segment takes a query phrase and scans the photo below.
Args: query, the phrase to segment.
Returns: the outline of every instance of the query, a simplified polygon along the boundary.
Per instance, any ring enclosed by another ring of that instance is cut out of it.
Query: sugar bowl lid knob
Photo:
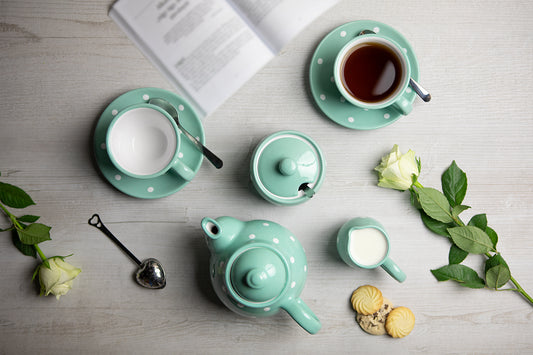
[[[280,161],[278,167],[279,170],[282,175],[286,176],[290,176],[295,174],[297,170],[297,165],[296,163],[293,159],[289,158],[285,158],[281,160]]]

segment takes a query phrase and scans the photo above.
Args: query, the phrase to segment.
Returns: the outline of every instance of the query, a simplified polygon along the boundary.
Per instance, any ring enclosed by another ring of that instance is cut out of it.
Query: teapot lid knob
[[[265,283],[268,277],[268,274],[264,271],[258,268],[251,270],[247,273],[246,280],[248,286],[252,288],[257,289],[261,288],[265,286]]]
[[[240,302],[246,304],[254,304],[268,302],[272,301],[282,294],[287,285],[289,278],[289,267],[279,252],[270,246],[255,242],[253,246],[245,246],[235,252],[228,262],[227,266],[229,270],[226,274],[226,284],[230,293]]]

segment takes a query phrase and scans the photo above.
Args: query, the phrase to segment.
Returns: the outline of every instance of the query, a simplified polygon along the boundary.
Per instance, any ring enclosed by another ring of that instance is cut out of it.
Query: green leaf
[[[455,219],[456,218],[460,215],[459,214],[468,209],[472,207],[464,205],[463,205],[457,205],[452,208],[452,215]]]
[[[454,221],[450,212],[451,207],[446,197],[439,191],[435,189],[431,188],[427,188],[418,188],[417,190],[420,203],[425,213],[432,218],[441,222],[446,223],[450,223]]]
[[[469,253],[461,249],[454,244],[452,244],[450,248],[449,255],[448,260],[449,258],[449,264],[460,264],[467,257]]]
[[[35,204],[29,195],[20,188],[10,184],[0,182],[0,201],[6,205],[13,208],[24,208]]]
[[[511,273],[509,268],[507,264],[503,258],[500,254],[496,254],[486,260],[485,267],[485,272],[486,282],[488,287],[497,289],[505,285],[509,281],[511,277]]]
[[[464,265],[458,264],[454,264],[450,265],[447,265],[435,270],[431,270],[432,273],[438,281],[444,281],[453,280],[458,282],[462,286],[472,288],[484,288],[485,284],[484,279],[480,278],[476,271]]]
[[[455,161],[453,161],[449,168],[442,174],[441,180],[443,192],[449,202],[453,206],[460,205],[465,197],[467,189],[467,178],[465,173],[456,165]]]
[[[20,241],[25,244],[32,245],[38,244],[42,242],[47,240],[51,240],[49,230],[50,232],[51,227],[45,225],[40,223],[35,223],[28,225],[25,229],[21,230],[17,230]]]
[[[492,228],[488,227],[488,224],[486,214],[480,214],[473,216],[469,222],[468,225],[477,227],[485,231],[491,240],[494,248],[495,250],[498,240],[498,236],[497,234]]]
[[[37,253],[35,248],[33,245],[29,245],[22,243],[17,232],[17,230],[13,230],[12,233],[12,241],[14,245],[22,254],[36,258],[37,257]]]
[[[486,227],[485,231],[490,238],[493,244],[494,249],[496,249],[496,246],[498,242],[498,236],[496,232],[491,228],[490,227]]]
[[[447,229],[453,241],[458,247],[470,253],[477,254],[482,254],[494,250],[492,242],[489,236],[482,230],[477,227],[473,226],[462,226],[458,227],[455,227]]]
[[[482,230],[485,231],[487,227],[487,219],[486,214],[479,214],[474,216],[473,216],[468,223],[469,226],[473,226],[477,227]]]
[[[452,223],[444,223],[436,220],[428,216],[425,212],[421,210],[420,212],[421,218],[424,224],[428,229],[437,234],[446,237],[450,238],[450,235],[446,229],[451,228],[455,225]]]
[[[37,221],[40,217],[39,216],[29,215],[24,215],[22,216],[17,218],[18,221],[21,222],[33,223]]]

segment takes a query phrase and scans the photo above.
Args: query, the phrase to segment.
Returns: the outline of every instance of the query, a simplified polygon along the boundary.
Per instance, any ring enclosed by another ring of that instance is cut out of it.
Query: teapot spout
[[[242,229],[244,222],[231,217],[220,217],[216,219],[205,217],[201,223],[202,228],[206,236],[206,240],[209,248],[215,253],[220,253],[227,249],[232,242],[238,235]]]
[[[201,223],[201,225],[203,230],[207,237],[208,237],[214,240],[218,239],[221,237],[220,228],[216,220],[213,219],[208,217],[204,217]]]

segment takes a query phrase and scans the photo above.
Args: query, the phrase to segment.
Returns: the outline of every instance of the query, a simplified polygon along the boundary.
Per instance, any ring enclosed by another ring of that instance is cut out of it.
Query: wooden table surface
[[[449,242],[425,229],[407,194],[377,187],[374,168],[395,143],[404,151],[412,148],[422,160],[421,183],[439,188],[441,175],[454,159],[468,175],[469,189],[464,203],[472,207],[464,216],[487,213],[489,225],[499,233],[499,248],[519,283],[533,295],[532,253],[533,165],[533,3],[529,1],[342,1],[308,27],[228,101],[203,121],[208,146],[222,157],[226,165],[219,172],[205,160],[196,178],[179,193],[158,200],[140,200],[119,192],[100,176],[91,156],[92,132],[102,110],[118,95],[138,87],[173,88],[106,15],[112,0],[1,0],[0,5],[0,181],[23,187],[37,203],[23,212],[42,216],[42,222],[52,226],[52,240],[40,245],[47,256],[75,254],[67,260],[83,270],[66,297],[39,297],[37,285],[29,280],[38,261],[22,255],[12,246],[10,233],[0,233],[0,354],[44,353],[65,354],[125,353],[447,353],[520,354],[533,352],[533,306],[517,293],[465,288],[451,282],[438,283],[429,271],[447,264]],[[336,26],[358,19],[373,19],[391,25],[408,38],[419,59],[421,83],[431,91],[433,99],[429,104],[417,99],[412,113],[387,127],[371,131],[355,131],[337,125],[321,114],[312,102],[307,77],[310,58],[321,39]],[[265,219],[279,223],[294,232],[306,249],[309,271],[302,297],[321,320],[323,329],[316,335],[308,335],[285,312],[263,319],[242,318],[225,308],[213,292],[208,275],[208,253],[199,223],[204,216],[217,217],[225,214],[244,220]],[[265,135],[284,129],[299,130],[316,139],[328,161],[325,183],[312,201],[293,207],[273,206],[253,193],[247,173],[252,150]],[[383,223],[392,240],[391,256],[408,275],[405,283],[397,283],[382,270],[366,271],[353,269],[342,263],[335,250],[335,235],[342,224],[355,216],[371,216]],[[397,305],[409,306],[416,316],[416,326],[409,336],[401,340],[363,333],[348,302],[352,291],[362,284],[374,284]],[[164,290],[141,289],[131,278],[136,266],[101,233],[86,223],[89,217],[97,211],[109,227],[139,258],[157,257],[167,270],[168,284]],[[481,257],[470,256],[465,263],[480,272],[483,268]]]

